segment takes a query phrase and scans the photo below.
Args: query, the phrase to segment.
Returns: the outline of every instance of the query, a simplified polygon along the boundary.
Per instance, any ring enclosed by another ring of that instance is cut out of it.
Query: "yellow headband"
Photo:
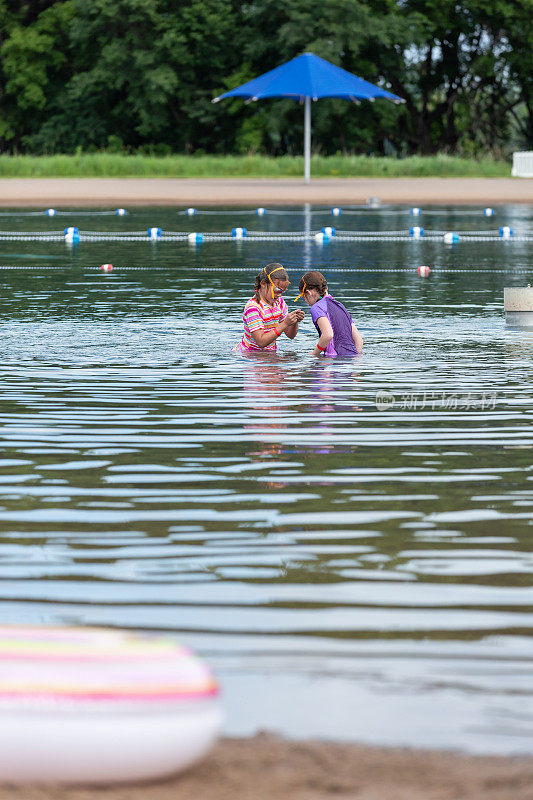
[[[307,286],[305,280],[303,283],[303,287],[302,291],[294,300],[295,303],[299,298],[303,296],[303,295],[306,290]]]
[[[284,267],[281,266],[276,268],[269,273],[267,273],[267,276],[271,284],[272,299],[274,299],[274,290],[275,286],[272,280],[271,275],[275,273],[277,271],[282,270],[286,271]]]

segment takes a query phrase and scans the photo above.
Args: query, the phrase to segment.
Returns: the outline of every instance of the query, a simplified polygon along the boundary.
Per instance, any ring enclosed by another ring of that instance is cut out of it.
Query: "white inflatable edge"
[[[222,712],[218,702],[209,701],[204,703],[192,703],[190,710],[126,712],[76,712],[51,714],[43,711],[3,711],[0,732],[0,782],[15,783],[48,783],[103,784],[140,781],[163,777],[182,771],[203,757],[214,743],[221,728]]]

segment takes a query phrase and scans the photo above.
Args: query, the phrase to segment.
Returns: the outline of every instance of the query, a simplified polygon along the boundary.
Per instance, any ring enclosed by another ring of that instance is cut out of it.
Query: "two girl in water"
[[[282,296],[290,284],[285,268],[277,262],[266,266],[256,277],[254,295],[246,304],[243,315],[244,333],[240,345],[241,352],[246,353],[261,351],[277,351],[277,338],[283,333],[293,340],[298,332],[299,323],[304,317],[304,312],[300,308],[290,312]],[[342,357],[354,356],[362,352],[363,340],[349,313],[342,303],[334,299],[328,291],[327,281],[319,271],[309,271],[301,278],[299,286],[300,293],[296,299],[303,298],[311,308],[311,318],[320,337],[313,352],[315,356]]]

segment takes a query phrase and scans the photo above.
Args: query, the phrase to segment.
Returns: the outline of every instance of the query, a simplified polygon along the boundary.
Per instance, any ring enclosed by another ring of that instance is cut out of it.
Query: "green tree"
[[[44,117],[49,97],[58,91],[70,74],[68,54],[68,33],[73,15],[72,1],[51,5],[35,18],[31,24],[25,26],[11,16],[8,34],[0,48],[3,78],[2,116],[0,120],[0,138],[19,148]]]
[[[406,138],[409,151],[427,153],[475,148],[474,151],[501,150],[509,139],[510,119],[516,106],[531,96],[531,18],[531,0],[465,0],[460,4],[452,0],[406,0],[399,8],[398,13],[411,32],[401,51],[395,46],[384,57],[395,90],[407,100]],[[524,66],[520,76],[520,63]]]
[[[211,98],[308,50],[405,98],[406,106],[396,107],[384,102],[353,104],[339,100],[323,100],[313,105],[313,147],[320,152],[422,152],[506,153],[512,145],[533,147],[533,0],[355,0],[264,0],[260,3],[217,0],[0,0],[0,144],[4,149],[55,152],[105,148],[168,151],[302,153],[303,109],[294,100],[274,100],[246,105],[238,99],[213,106]]]
[[[381,68],[380,53],[391,46],[397,35],[397,17],[395,3],[384,0],[291,0],[281,3],[277,0],[266,0],[248,9],[241,45],[250,73],[246,80],[304,52],[311,52],[370,81],[388,87],[387,76]],[[382,151],[389,134],[395,128],[402,110],[385,102],[363,103],[355,107],[350,103],[342,100],[322,100],[313,105],[313,147],[326,153]],[[302,153],[303,109],[293,100],[261,101],[265,109],[262,115],[264,149],[272,153]],[[252,103],[246,117],[256,113],[257,107]]]
[[[232,68],[237,56],[226,43],[234,27],[234,7],[228,0],[189,0],[185,3],[174,0],[72,0],[75,12],[71,28],[71,46],[75,67],[74,74],[50,104],[50,116],[33,139],[34,145],[44,148],[73,150],[77,147],[105,147],[110,136],[117,137],[128,147],[164,142],[176,150],[189,150],[213,140],[213,122],[216,115],[211,109],[210,101],[220,73]]]

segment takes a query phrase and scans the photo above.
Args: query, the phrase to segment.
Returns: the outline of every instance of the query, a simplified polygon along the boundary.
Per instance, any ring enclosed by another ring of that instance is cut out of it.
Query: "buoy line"
[[[224,216],[253,215],[262,217],[267,216],[288,216],[359,215],[378,214],[382,215],[439,216],[451,215],[476,217],[480,216],[491,217],[495,215],[495,209],[488,207],[481,209],[463,208],[459,207],[438,209],[426,209],[416,206],[411,206],[389,203],[383,203],[377,198],[369,198],[366,204],[350,204],[342,207],[330,206],[315,208],[274,208],[258,207],[254,208],[208,209],[190,207],[174,212],[179,216]],[[44,216],[53,217],[57,216],[66,217],[85,216],[83,217],[123,216],[134,213],[124,208],[110,209],[86,209],[76,208],[68,210],[51,208],[39,210],[20,210],[15,208],[8,211],[0,211],[0,217],[37,217]]]
[[[438,274],[466,274],[474,273],[497,274],[505,274],[509,277],[515,274],[533,274],[533,267],[530,269],[520,269],[512,268],[508,270],[501,268],[490,269],[490,268],[459,269],[455,268],[444,268],[432,267],[431,272]],[[417,271],[420,267],[404,267],[382,268],[376,267],[330,268],[322,266],[324,273],[367,273],[371,274],[376,273],[412,273]],[[256,266],[246,267],[198,267],[190,266],[186,268],[201,272],[226,272],[230,270],[233,272],[245,272],[254,273],[258,270]],[[300,265],[287,265],[287,269],[293,270],[305,268]],[[126,269],[138,269],[135,267],[126,267]],[[150,269],[145,267],[139,267],[139,269]]]
[[[260,207],[256,208],[224,209],[206,209],[191,207],[177,211],[178,215],[194,216],[198,215],[223,216],[228,216],[241,214],[262,216],[279,215],[298,216],[330,214],[334,216],[339,216],[343,214],[362,214],[377,213],[385,215],[400,215],[405,214],[413,216],[432,215],[445,215],[478,216],[493,217],[496,211],[489,206],[482,209],[463,208],[459,207],[454,208],[432,209],[426,210],[421,207],[388,203],[382,204],[378,198],[369,198],[366,204],[352,204],[341,207],[302,208],[298,209],[290,208],[285,209]]]
[[[253,274],[257,273],[257,264],[246,267],[234,266],[222,266],[206,267],[191,265],[177,267],[173,265],[165,266],[130,265],[114,266],[109,263],[100,265],[74,265],[30,264],[0,264],[0,270],[24,271],[33,270],[91,271],[96,270],[107,272],[144,271],[177,272],[183,269],[192,270],[196,272],[239,272]],[[533,275],[533,268],[463,268],[431,267],[431,273],[439,275],[448,274],[501,274],[510,277],[514,275]],[[367,274],[380,273],[415,273],[421,269],[425,272],[428,268],[416,266],[378,267],[355,267],[323,267],[324,273],[343,273],[348,274],[363,273]],[[303,265],[288,265],[288,269],[295,270],[304,269]]]
[[[128,214],[128,210],[121,208],[110,210],[76,209],[68,210],[57,210],[53,208],[49,208],[45,210],[25,211],[14,209],[10,211],[0,211],[0,217],[8,217],[21,216],[25,217],[46,216],[52,217],[57,216],[71,216],[75,215],[92,216],[123,216]]]
[[[455,231],[425,230],[417,225],[407,230],[385,231],[339,231],[331,227],[325,227],[320,230],[267,232],[253,231],[238,227],[231,231],[207,232],[164,231],[160,228],[152,228],[142,231],[81,231],[76,227],[70,227],[62,231],[0,231],[0,241],[37,241],[42,242],[65,241],[73,244],[83,242],[126,242],[155,241],[163,243],[187,241],[191,244],[198,244],[211,241],[222,242],[234,241],[271,242],[281,241],[304,242],[313,240],[319,243],[350,242],[365,241],[369,242],[422,240],[433,242],[444,240],[445,243],[498,241],[533,242],[533,231],[527,230],[516,234],[510,226],[503,226],[496,230],[484,231]]]

